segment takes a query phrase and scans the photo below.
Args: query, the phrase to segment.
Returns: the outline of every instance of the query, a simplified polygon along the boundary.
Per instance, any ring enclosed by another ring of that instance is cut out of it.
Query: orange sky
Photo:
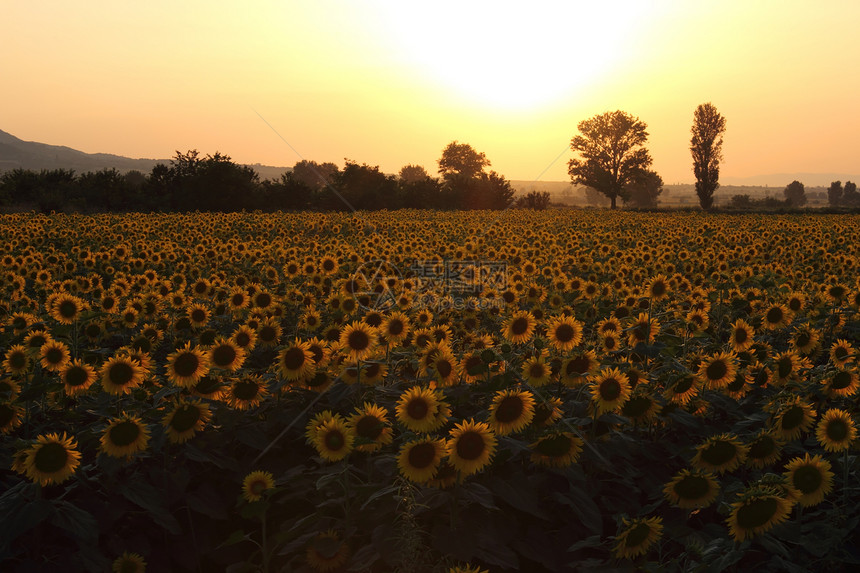
[[[773,173],[824,172],[860,175],[860,47],[856,33],[860,4],[857,0],[791,1],[467,2],[332,1],[246,2],[70,2],[54,1],[4,3],[0,25],[0,78],[0,129],[24,139],[134,157],[171,157],[176,150],[222,151],[238,162],[290,166],[302,157],[341,164],[345,158],[380,166],[387,173],[414,162],[434,173],[441,150],[452,140],[469,143],[492,160],[492,167],[510,179],[567,180],[568,148],[579,121],[608,110],[623,109],[648,123],[654,166],[667,183],[693,182],[688,133],[696,105],[710,100],[727,119],[722,176],[739,177]]]

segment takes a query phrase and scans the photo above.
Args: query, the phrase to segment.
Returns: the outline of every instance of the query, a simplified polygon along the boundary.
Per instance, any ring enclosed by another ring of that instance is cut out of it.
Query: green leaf
[[[178,535],[181,533],[181,528],[179,523],[162,504],[160,492],[150,484],[138,479],[132,479],[119,487],[118,492],[130,501],[148,512],[148,515],[159,525],[171,533]]]
[[[593,535],[575,543],[568,548],[568,552],[573,552],[582,549],[586,548],[597,547],[601,545],[600,535]]]
[[[230,546],[241,542],[247,539],[248,535],[243,530],[239,529],[232,532],[224,542],[220,544],[217,548],[221,548]]]
[[[76,537],[88,544],[94,544],[98,542],[99,530],[98,523],[94,517],[89,513],[65,501],[54,501],[54,514],[51,519],[52,524],[71,533]]]
[[[592,532],[598,534],[602,532],[603,528],[603,519],[600,510],[590,495],[583,490],[573,486],[568,493],[569,497],[569,505],[579,518],[582,524]],[[560,494],[565,498],[564,494]]]

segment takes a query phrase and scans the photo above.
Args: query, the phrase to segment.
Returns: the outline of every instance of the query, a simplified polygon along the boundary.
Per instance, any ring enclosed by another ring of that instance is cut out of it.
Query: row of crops
[[[803,571],[859,564],[860,489],[856,480],[860,258],[855,215],[781,216],[572,212],[464,212],[402,211],[346,214],[256,214],[3,215],[0,220],[0,559],[6,571],[67,570],[393,571],[743,570]]]

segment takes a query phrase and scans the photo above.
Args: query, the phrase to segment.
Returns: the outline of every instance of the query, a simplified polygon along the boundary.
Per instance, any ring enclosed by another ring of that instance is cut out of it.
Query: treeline
[[[770,196],[755,200],[745,193],[732,196],[729,203],[730,208],[744,210],[771,209],[797,209],[807,205],[807,198],[804,184],[796,180],[785,187],[783,191],[784,199]],[[844,207],[855,208],[860,207],[860,193],[858,193],[856,184],[850,181],[845,182],[844,188],[840,181],[832,182],[827,191],[829,207]]]
[[[95,212],[106,211],[250,211],[307,210],[328,211],[418,208],[450,210],[458,209],[504,209],[510,206],[537,209],[547,208],[549,194],[533,193],[514,202],[515,191],[505,177],[486,169],[490,164],[486,157],[466,144],[453,142],[444,151],[439,163],[440,177],[432,177],[422,166],[406,165],[397,176],[382,173],[378,167],[347,160],[343,168],[332,164],[302,160],[278,179],[262,181],[252,168],[234,163],[228,156],[219,153],[203,157],[195,150],[177,154],[168,164],[157,164],[148,175],[135,170],[124,174],[113,168],[79,174],[67,169],[34,171],[17,169],[4,173],[0,179],[0,209]]]

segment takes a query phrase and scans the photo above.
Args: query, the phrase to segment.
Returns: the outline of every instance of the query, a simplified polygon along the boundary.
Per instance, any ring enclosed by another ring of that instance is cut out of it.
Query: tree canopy
[[[596,189],[610,199],[612,209],[617,208],[616,201],[619,196],[623,199],[629,196],[629,185],[639,180],[653,161],[645,145],[648,135],[645,123],[628,113],[619,110],[595,116],[578,124],[579,134],[571,140],[571,148],[580,156],[569,160],[569,172],[572,182]]]
[[[707,210],[713,206],[713,194],[719,186],[719,164],[722,159],[721,149],[723,141],[722,136],[726,128],[726,120],[716,109],[714,105],[709,102],[698,106],[694,113],[694,122],[691,129],[692,135],[690,147],[693,159],[693,168],[696,179],[695,189],[702,208]]]

